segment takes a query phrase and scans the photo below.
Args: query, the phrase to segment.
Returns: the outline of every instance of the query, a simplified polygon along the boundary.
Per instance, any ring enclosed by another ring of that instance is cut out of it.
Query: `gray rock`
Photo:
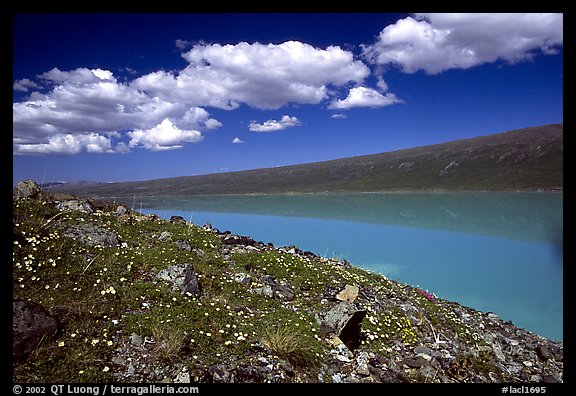
[[[158,239],[162,241],[166,240],[170,240],[173,234],[171,232],[167,231],[163,231],[158,238]]]
[[[175,243],[178,250],[192,251],[192,247],[189,242],[183,239],[180,239],[175,242]]]
[[[239,283],[249,285],[252,281],[251,277],[247,274],[245,273],[238,273],[234,275],[234,280]]]
[[[264,286],[257,288],[252,289],[253,294],[254,293],[263,295],[267,297],[272,298],[274,297],[274,292],[271,286],[267,285],[264,285]]]
[[[414,348],[413,352],[417,355],[419,355],[429,360],[435,355],[434,351],[426,347],[418,346]]]
[[[115,213],[116,215],[120,216],[125,215],[128,211],[128,210],[125,206],[121,205],[120,205],[116,208]]]
[[[261,367],[250,364],[246,365],[242,365],[237,367],[234,372],[234,376],[236,381],[242,383],[260,383],[265,381],[270,370],[268,367]]]
[[[122,366],[126,365],[127,361],[123,358],[119,356],[114,356],[111,360],[114,364]]]
[[[190,383],[191,381],[190,375],[187,369],[186,369],[178,373],[178,374],[174,380],[174,383]]]
[[[43,306],[35,302],[20,300],[13,300],[13,322],[12,326],[13,332],[13,362],[23,362],[37,346],[43,337],[52,335],[58,331],[58,323],[56,319],[49,314]]]
[[[282,284],[278,284],[272,287],[274,297],[284,301],[290,301],[294,300],[295,296],[295,292],[294,291],[290,286]]]
[[[341,362],[348,363],[352,362],[353,355],[349,349],[342,342],[337,336],[331,341],[336,347],[330,351],[330,355],[337,360]]]
[[[190,293],[195,296],[199,296],[201,294],[201,290],[197,275],[194,271],[192,265],[188,264],[177,264],[160,271],[155,278],[167,281],[173,284],[172,290],[175,291],[180,290],[182,294]]]
[[[500,346],[497,342],[494,342],[492,345],[492,349],[496,358],[500,361],[503,362],[507,359],[506,358]]]
[[[369,358],[368,353],[364,351],[362,351],[357,354],[355,359],[356,367],[356,373],[363,376],[367,376],[370,375],[369,366],[368,367]]]
[[[516,362],[511,362],[507,364],[505,368],[508,373],[512,375],[516,375],[523,371],[523,366]]]
[[[208,368],[208,374],[211,378],[212,382],[217,383],[228,383],[232,381],[232,376],[229,372],[224,365],[213,365]]]
[[[402,371],[391,368],[387,368],[379,371],[379,378],[381,382],[386,383],[406,383],[410,382],[410,379],[406,377],[406,376]]]
[[[293,289],[289,286],[281,283],[277,281],[275,277],[270,275],[263,276],[264,286],[257,288],[252,289],[252,292],[264,295],[271,298],[277,298],[283,301],[292,301],[295,297],[295,293]]]
[[[130,342],[134,345],[136,346],[140,346],[142,345],[144,341],[142,338],[142,337],[135,333],[132,333],[130,338]]]
[[[39,186],[32,180],[25,180],[18,183],[17,184],[13,191],[13,196],[18,199],[35,198],[39,197],[41,194],[41,190]]]
[[[403,359],[402,363],[407,366],[411,368],[419,368],[423,366],[428,362],[424,357],[420,356],[415,356],[411,357],[408,357],[404,359]]]
[[[65,230],[64,235],[77,240],[86,245],[111,247],[119,245],[120,242],[116,233],[104,227],[91,223],[84,223],[71,226]]]
[[[351,350],[356,349],[360,343],[360,333],[362,321],[366,315],[367,311],[358,309],[354,304],[344,301],[335,305],[327,311],[319,313],[317,319],[320,325],[321,331],[325,334],[333,333],[338,336],[347,347]]]
[[[62,211],[80,211],[89,214],[94,214],[95,210],[92,204],[86,200],[82,200],[72,199],[70,200],[62,201],[55,206]]]
[[[418,371],[420,375],[429,380],[434,378],[438,375],[438,370],[429,365],[425,365],[421,367],[420,367]]]

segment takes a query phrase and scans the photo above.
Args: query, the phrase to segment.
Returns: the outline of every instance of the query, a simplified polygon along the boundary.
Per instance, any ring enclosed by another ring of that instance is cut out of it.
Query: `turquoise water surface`
[[[440,297],[483,311],[495,313],[518,326],[554,340],[563,340],[563,193],[504,193],[482,192],[472,193],[320,194],[316,195],[182,197],[149,198],[136,201],[145,213],[155,213],[165,219],[177,214],[198,225],[209,223],[222,231],[226,230],[277,246],[295,245],[301,249],[312,251],[323,256],[345,258],[354,265],[383,274],[389,278],[426,289]]]

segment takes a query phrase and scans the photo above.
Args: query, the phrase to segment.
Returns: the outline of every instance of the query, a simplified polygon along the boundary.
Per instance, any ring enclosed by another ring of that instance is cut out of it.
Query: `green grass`
[[[320,351],[316,325],[312,316],[288,310],[277,301],[250,293],[247,288],[234,280],[234,269],[216,253],[221,241],[213,234],[195,226],[176,224],[141,217],[129,224],[120,222],[114,213],[100,212],[92,216],[77,212],[59,212],[45,201],[23,200],[14,203],[13,298],[29,299],[40,303],[61,320],[61,330],[55,338],[45,340],[27,362],[15,368],[15,380],[22,382],[98,382],[111,380],[110,361],[117,344],[134,332],[155,341],[153,356],[160,362],[175,361],[200,362],[204,365],[218,362],[220,358],[231,354],[248,356],[247,350],[264,338],[272,323],[283,323],[295,332],[308,327],[309,334],[299,340],[315,351]],[[94,221],[117,232],[122,246],[105,248],[84,245],[62,235],[64,227],[83,221]],[[154,281],[154,276],[158,271],[176,263],[191,263],[198,276],[204,294],[198,298],[173,292],[170,285],[162,281]],[[202,249],[204,253],[201,257],[193,252],[178,250],[172,241],[185,238],[193,247]],[[161,241],[157,238],[163,230],[174,234],[170,240]]]
[[[362,326],[360,349],[393,357],[400,347],[409,350],[415,346],[431,342],[431,327],[442,333],[442,339],[459,338],[473,346],[482,342],[455,312],[452,304],[441,300],[429,301],[414,288],[391,281],[380,275],[355,267],[347,268],[334,263],[338,260],[308,256],[300,256],[274,249],[252,252],[236,252],[227,260],[221,255],[221,240],[210,231],[188,224],[174,224],[135,213],[129,222],[104,207],[92,215],[79,212],[60,212],[46,199],[13,201],[13,298],[37,301],[60,321],[60,331],[55,335],[44,339],[25,363],[14,366],[14,382],[92,382],[115,381],[116,368],[112,359],[127,344],[132,332],[149,341],[147,359],[155,366],[169,367],[177,363],[183,364],[199,377],[210,365],[233,359],[236,365],[254,364],[256,350],[272,362],[282,358],[314,378],[332,346],[321,334],[316,315],[333,304],[328,293],[341,290],[348,284],[358,286],[362,291],[354,303],[368,311]],[[175,292],[167,282],[154,279],[157,273],[171,265],[182,263],[192,264],[203,293],[196,297]],[[83,222],[93,222],[116,232],[121,244],[113,247],[89,246],[64,236],[66,227]],[[293,301],[282,301],[252,292],[255,287],[262,286],[264,275],[273,275],[278,282],[290,285],[296,296]],[[246,273],[253,279],[250,285],[240,283],[235,279],[240,272]],[[187,241],[194,251],[179,250],[174,242],[181,239]],[[484,358],[474,363],[485,371],[489,361]],[[159,235],[166,230],[172,237],[161,241]]]

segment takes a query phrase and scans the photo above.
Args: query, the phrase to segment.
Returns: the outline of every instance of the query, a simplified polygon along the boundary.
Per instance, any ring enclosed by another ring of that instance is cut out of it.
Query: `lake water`
[[[476,193],[321,194],[311,195],[256,196],[172,197],[137,199],[135,209],[140,205],[143,213],[155,213],[165,219],[177,214],[198,225],[209,223],[214,227],[278,246],[296,245],[299,249],[312,251],[323,256],[345,258],[354,265],[383,274],[391,279],[421,287],[441,297],[486,312],[493,312],[521,327],[554,340],[563,340],[563,193],[505,193],[483,192]]]

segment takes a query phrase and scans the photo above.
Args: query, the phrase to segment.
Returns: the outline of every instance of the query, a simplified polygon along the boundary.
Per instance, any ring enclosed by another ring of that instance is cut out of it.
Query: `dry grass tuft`
[[[158,361],[172,361],[179,353],[185,345],[185,334],[183,330],[176,328],[155,327],[152,332],[153,338],[155,344],[152,350]]]
[[[311,345],[307,342],[306,338],[301,335],[301,333],[287,327],[282,328],[278,327],[274,329],[268,329],[265,333],[262,339],[262,343],[273,354],[285,359],[296,366],[307,366],[312,364],[317,360],[317,356]]]

